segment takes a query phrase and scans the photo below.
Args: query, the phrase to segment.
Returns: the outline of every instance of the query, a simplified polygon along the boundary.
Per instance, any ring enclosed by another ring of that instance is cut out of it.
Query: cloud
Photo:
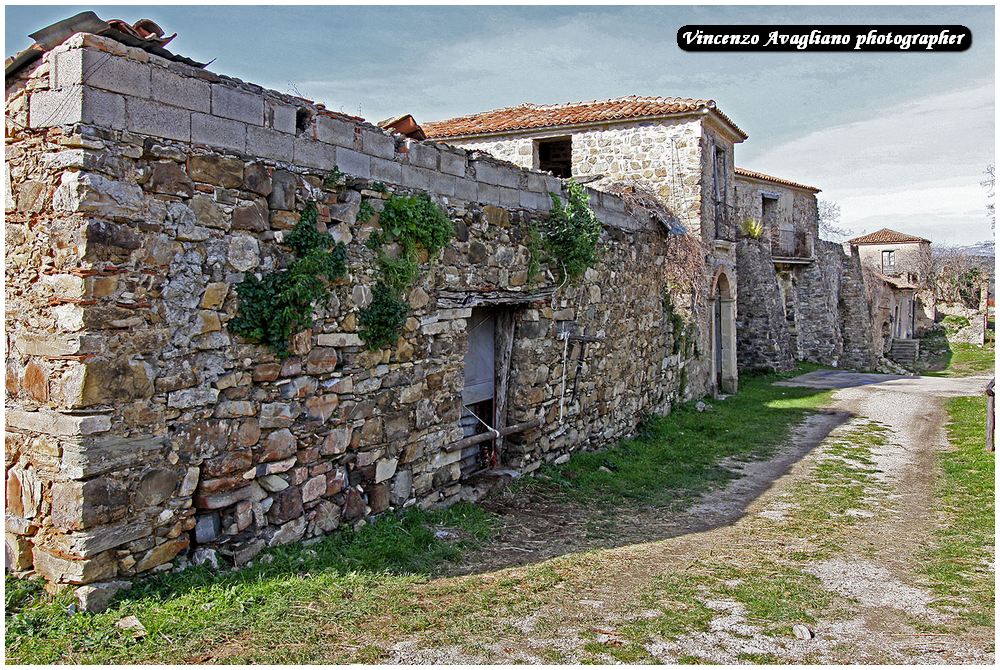
[[[818,130],[776,146],[747,161],[747,167],[819,186],[825,191],[819,196],[837,202],[841,208],[841,224],[860,233],[886,226],[927,236],[934,240],[964,243],[993,237],[985,215],[986,193],[980,184],[986,164],[994,159],[994,83],[984,82],[961,89],[943,92],[901,103],[888,98],[877,116]]]

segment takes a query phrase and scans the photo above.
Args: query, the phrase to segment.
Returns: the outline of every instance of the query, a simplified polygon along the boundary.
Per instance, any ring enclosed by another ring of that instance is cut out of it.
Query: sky
[[[5,56],[31,44],[26,34],[80,11],[92,9],[103,18],[150,18],[178,37],[168,46],[173,52],[210,64],[209,69],[313,100],[372,121],[410,112],[421,122],[527,102],[554,103],[632,95],[654,95],[711,98],[751,136],[735,150],[738,165],[823,188],[820,197],[840,205],[842,226],[857,234],[888,227],[946,244],[966,244],[994,238],[987,218],[983,171],[995,157],[994,8],[990,6],[632,6],[544,7],[210,6],[6,6]],[[731,24],[963,24],[973,32],[972,48],[960,53],[688,53],[676,47],[676,30],[687,23]]]

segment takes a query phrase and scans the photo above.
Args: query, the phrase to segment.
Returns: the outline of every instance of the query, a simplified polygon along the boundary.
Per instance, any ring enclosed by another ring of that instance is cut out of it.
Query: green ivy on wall
[[[413,196],[389,196],[379,216],[380,230],[372,235],[367,244],[378,252],[379,278],[372,292],[372,300],[359,314],[360,336],[370,349],[374,350],[394,344],[401,333],[409,311],[405,298],[419,277],[419,249],[425,250],[429,258],[434,258],[454,235],[453,224],[443,211],[425,194]]]
[[[295,252],[296,259],[285,269],[266,273],[259,279],[251,273],[235,288],[240,299],[239,311],[229,324],[230,331],[253,342],[269,344],[281,358],[289,356],[288,346],[291,336],[311,325],[314,306],[329,299],[330,293],[329,283],[347,275],[347,254],[344,246],[316,229],[318,212],[314,202],[309,202],[301,213],[299,221],[283,243]]]
[[[549,217],[543,221],[538,232],[538,243],[546,261],[557,270],[560,282],[577,280],[587,269],[593,266],[598,257],[598,242],[602,229],[602,225],[590,207],[586,189],[571,178],[566,183],[567,201],[565,205],[555,193],[550,193],[552,207]],[[529,243],[529,248],[532,252],[531,268],[537,268],[536,251]],[[529,241],[534,234],[529,232]]]

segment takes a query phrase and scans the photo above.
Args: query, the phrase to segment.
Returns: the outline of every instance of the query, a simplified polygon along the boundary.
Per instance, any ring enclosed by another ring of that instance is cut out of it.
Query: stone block
[[[345,452],[350,444],[353,430],[350,426],[333,429],[324,440],[320,448],[320,453],[325,456],[330,455],[338,455]]]
[[[31,542],[28,538],[8,532],[5,532],[5,565],[7,570],[19,572],[32,568],[32,546]]]
[[[270,209],[275,210],[291,211],[296,209],[296,190],[299,178],[292,173],[282,170],[275,170],[272,175],[272,190],[268,198],[269,205]]]
[[[316,118],[316,139],[321,142],[335,145],[347,148],[355,148],[355,131],[356,125],[351,122],[322,115]]]
[[[36,91],[31,94],[29,105],[29,123],[32,128],[44,128],[77,123],[81,122],[83,117],[83,88],[78,86],[61,89]]]
[[[265,126],[281,133],[294,135],[296,131],[296,122],[297,110],[294,106],[272,99],[264,99],[264,116]]]
[[[193,196],[193,184],[182,166],[172,161],[160,161],[152,164],[148,186],[153,192],[187,198]]]
[[[286,428],[292,425],[293,422],[300,412],[297,406],[287,403],[266,403],[261,406],[260,419],[260,426],[263,428]]]
[[[56,552],[64,556],[70,556],[82,558],[91,558],[107,550],[153,534],[151,523],[141,521],[129,523],[125,521],[115,525],[97,527],[87,530],[51,536],[49,540],[50,547]]]
[[[98,613],[105,611],[118,593],[131,587],[131,582],[120,580],[101,582],[81,586],[74,591],[79,612]]]
[[[495,165],[482,161],[470,161],[470,165],[474,166],[476,180],[483,184],[499,185],[499,170]]]
[[[346,174],[357,177],[366,179],[371,178],[371,160],[369,156],[346,148],[338,148],[336,154],[336,161],[338,169]]]
[[[499,206],[510,209],[515,209],[520,207],[520,193],[518,190],[504,187],[499,187]]]
[[[194,155],[189,159],[188,168],[191,179],[198,182],[203,182],[227,188],[237,188],[242,185],[244,177],[244,166],[243,161],[233,158],[210,155]]]
[[[393,160],[372,157],[370,160],[370,179],[396,184],[402,183],[402,164]]]
[[[395,158],[395,139],[391,136],[384,134],[380,132],[370,131],[362,129],[360,134],[362,142],[362,152],[368,155],[386,159],[391,159]]]
[[[415,142],[410,145],[408,154],[409,164],[429,169],[438,169],[438,158],[440,151],[437,146],[430,144]]]
[[[305,359],[306,369],[307,373],[312,374],[331,372],[335,370],[338,362],[338,357],[336,349],[331,347],[315,347]]]
[[[395,475],[398,463],[398,459],[392,458],[394,459],[384,459],[380,460],[376,463],[375,478],[375,483],[380,483],[389,479]]]
[[[238,121],[257,126],[264,126],[264,100],[263,95],[239,90],[224,84],[211,84],[211,113],[215,116]]]
[[[253,456],[251,451],[247,450],[234,450],[223,453],[204,462],[202,468],[204,477],[209,478],[221,477],[232,473],[244,471],[252,465],[253,461]]]
[[[261,158],[289,162],[293,162],[293,153],[294,135],[287,134],[276,130],[254,126],[246,126],[246,154]]]
[[[233,210],[231,228],[239,230],[247,230],[261,232],[268,229],[269,221],[268,210],[263,201],[255,201],[242,204]]]
[[[317,343],[320,347],[339,347],[362,346],[363,342],[357,334],[353,333],[323,333],[318,336]]]
[[[210,85],[203,80],[191,77],[184,77],[164,68],[154,67],[151,72],[151,96],[153,100],[194,111],[206,113],[211,113],[211,98]]]
[[[123,438],[115,436],[103,436],[98,438],[89,437],[62,441],[62,456],[60,464],[61,474],[68,478],[77,479],[88,477],[123,468],[141,462],[150,457],[151,453],[162,449],[165,441],[164,437],[147,437]]]
[[[327,479],[325,474],[321,474],[307,480],[302,486],[302,498],[303,502],[308,502],[316,499],[325,494],[327,487]]]
[[[440,158],[439,163],[441,172],[458,177],[465,177],[467,172],[467,160],[464,152],[460,153],[452,151],[443,148],[440,153]]]
[[[465,201],[475,203],[479,201],[479,184],[475,180],[458,178],[455,182],[454,189],[454,196]]]
[[[483,183],[478,183],[478,202],[487,205],[499,205],[500,199],[499,187]]]
[[[252,481],[248,486],[242,488],[209,495],[199,495],[195,497],[195,504],[198,508],[211,510],[224,508],[237,503],[243,500],[259,501],[268,496],[256,481]]]
[[[128,492],[125,483],[109,477],[98,477],[85,482],[77,481],[58,481],[53,483],[51,494],[52,508],[51,517],[53,525],[60,530],[67,531],[79,530],[112,522],[122,518],[127,510],[129,501]]]
[[[428,191],[433,188],[433,178],[437,172],[418,167],[402,165],[401,184],[405,187]]]
[[[34,572],[50,583],[73,584],[83,584],[109,578],[115,575],[117,568],[116,562],[110,552],[105,552],[87,559],[75,559],[60,556],[36,545],[32,548]]]
[[[108,431],[111,427],[111,419],[109,415],[102,414],[80,415],[72,415],[46,410],[30,412],[20,410],[8,409],[5,415],[7,427],[37,433],[61,436],[72,436],[91,435]]]
[[[115,56],[92,49],[73,49],[56,54],[51,61],[51,79],[53,88],[84,84],[96,88],[141,98],[149,98],[151,91],[151,69],[149,65],[125,58]]]
[[[276,524],[282,524],[303,515],[302,493],[300,487],[290,487],[273,495],[274,501],[267,515],[269,522]]]
[[[277,530],[269,541],[268,546],[275,546],[297,542],[303,538],[306,528],[306,520],[304,516],[300,516],[284,524]]]
[[[500,186],[513,189],[520,189],[522,180],[525,174],[525,172],[516,168],[505,166],[500,166],[497,171],[497,181]]]
[[[221,148],[234,150],[242,153],[246,151],[247,126],[243,122],[217,117],[196,112],[192,112],[191,117],[191,142]]]
[[[189,546],[190,542],[188,535],[182,535],[176,538],[170,539],[150,549],[135,565],[134,570],[138,573],[147,571],[170,561]]]
[[[297,447],[297,440],[287,428],[284,428],[273,432],[269,434],[262,445],[263,450],[259,457],[258,461],[265,462],[276,461],[284,459],[295,454]]]
[[[293,141],[293,162],[297,165],[325,170],[331,170],[337,166],[337,148],[307,138],[299,137]]]
[[[204,544],[214,541],[219,535],[221,531],[221,527],[219,513],[212,513],[198,516],[195,528],[195,536],[196,542]]]
[[[128,98],[126,102],[126,128],[130,131],[140,134],[177,140],[186,142],[192,139],[191,113],[186,110],[157,102],[135,98]]]

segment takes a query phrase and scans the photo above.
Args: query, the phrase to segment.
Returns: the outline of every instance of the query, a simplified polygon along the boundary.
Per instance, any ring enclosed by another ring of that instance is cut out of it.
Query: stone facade
[[[523,473],[628,435],[644,413],[667,413],[674,403],[715,389],[703,303],[690,295],[668,296],[669,240],[662,224],[627,214],[622,200],[593,190],[591,204],[604,225],[601,259],[577,284],[557,288],[551,278],[529,285],[526,224],[544,217],[560,181],[477,154],[429,143],[410,142],[292,97],[174,62],[91,35],[76,35],[34,65],[7,88],[9,192],[15,205],[7,214],[7,426],[5,456],[8,560],[17,570],[32,569],[54,585],[81,584],[169,569],[214,548],[243,564],[264,547],[316,536],[400,506],[444,506],[482,493],[478,481],[463,470],[462,386],[472,308],[490,308],[510,326],[507,364],[497,372],[508,390],[499,426],[528,426],[497,443],[501,464]],[[317,306],[313,327],[294,336],[291,356],[281,361],[268,347],[244,342],[226,329],[240,305],[234,288],[247,275],[285,267],[290,253],[280,244],[308,200],[319,203],[319,228],[347,245],[349,276],[337,283],[329,303]],[[375,253],[365,244],[378,222],[357,220],[363,200],[377,211],[389,194],[427,193],[447,211],[457,235],[437,258],[423,260],[419,282],[407,296],[411,310],[403,335],[393,347],[369,352],[358,337],[358,312],[371,298]],[[688,333],[675,333],[675,304],[694,316]],[[716,283],[732,269],[724,259],[715,263]],[[326,181],[334,166],[346,176],[336,185]],[[693,294],[711,291],[708,275]]]
[[[866,292],[860,259],[857,252],[845,253],[839,245],[819,239],[816,190],[777,180],[737,174],[736,183],[738,220],[754,219],[763,225],[763,233],[758,241],[742,237],[738,247],[738,268],[741,284],[755,287],[740,292],[738,306],[738,359],[741,369],[790,370],[799,361],[809,361],[825,365],[865,370],[874,368],[878,359],[878,348],[874,336],[872,308]]]
[[[539,168],[539,142],[556,138],[571,139],[571,175],[600,191],[620,184],[636,184],[655,194],[691,233],[701,239],[706,248],[706,272],[711,279],[708,295],[687,295],[700,340],[700,350],[709,353],[710,376],[715,391],[735,392],[738,385],[736,336],[736,296],[738,292],[736,265],[734,146],[745,137],[708,114],[691,114],[686,116],[585,125],[442,140],[447,145],[481,151],[525,167]],[[721,319],[713,318],[715,300],[721,305]],[[721,341],[721,350],[714,345]]]

